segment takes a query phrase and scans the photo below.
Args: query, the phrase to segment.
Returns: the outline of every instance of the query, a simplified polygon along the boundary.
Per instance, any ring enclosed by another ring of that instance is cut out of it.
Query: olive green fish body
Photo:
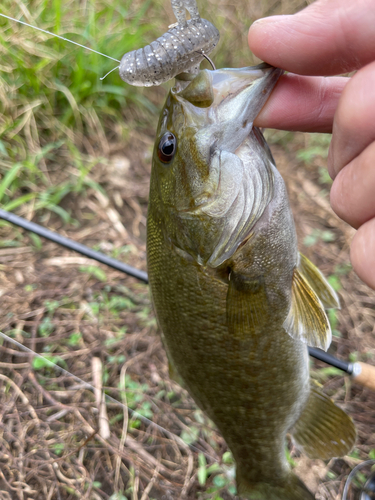
[[[248,323],[245,328],[228,328],[226,306],[228,286],[214,275],[195,264],[189,263],[181,256],[174,252],[164,239],[159,217],[155,219],[149,214],[149,231],[158,236],[149,239],[149,267],[157,277],[151,280],[153,297],[161,328],[164,334],[170,357],[193,397],[220,429],[235,457],[237,463],[245,463],[256,479],[267,481],[277,473],[283,473],[287,467],[285,461],[285,434],[297,419],[306,400],[308,391],[307,346],[290,338],[280,326],[280,314],[276,309],[271,320],[258,326],[261,314],[270,307],[268,303],[260,303],[253,311],[254,318],[247,318]],[[259,281],[261,266],[260,262],[248,276],[255,286],[264,286]],[[265,234],[258,237],[265,246],[270,235]],[[244,247],[240,253],[252,250]],[[284,367],[280,374],[280,364]],[[291,238],[296,239],[292,231]],[[283,292],[274,290],[275,294]]]
[[[330,300],[335,300],[312,268],[309,279],[304,258],[299,256],[294,224],[284,183],[274,164],[272,156],[261,133],[251,125],[280,74],[279,70],[255,68],[202,73],[189,85],[176,86],[168,97],[160,119],[151,178],[147,246],[149,276],[154,306],[171,362],[194,399],[215,423],[226,440],[237,464],[237,481],[239,493],[247,498],[293,500],[314,498],[290,471],[285,455],[285,437],[295,426],[298,443],[313,455],[319,447],[305,430],[314,425],[315,392],[310,390],[307,345],[300,331],[302,325],[321,325],[323,316],[309,317],[309,309],[323,306],[308,283],[316,280],[319,293],[324,289]],[[334,430],[328,435],[324,421],[314,435],[332,438],[343,419],[341,442],[331,451],[332,443],[327,445],[331,453],[341,453],[351,447],[354,437],[351,421],[343,412],[323,399],[333,416]]]

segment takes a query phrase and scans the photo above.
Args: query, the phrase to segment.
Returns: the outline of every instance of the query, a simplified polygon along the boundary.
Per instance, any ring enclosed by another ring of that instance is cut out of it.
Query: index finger
[[[373,0],[318,0],[300,12],[294,15],[276,16],[265,18],[255,22],[250,28],[248,41],[250,48],[257,57],[274,66],[303,75],[333,75],[353,71],[375,60],[375,9]]]
[[[259,127],[308,132],[332,132],[333,119],[342,92],[349,79],[344,77],[311,77],[288,74],[282,76],[267,102],[253,124]]]

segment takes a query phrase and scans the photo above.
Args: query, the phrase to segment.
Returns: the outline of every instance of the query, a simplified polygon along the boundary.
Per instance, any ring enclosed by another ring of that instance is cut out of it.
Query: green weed
[[[102,189],[89,175],[101,159],[89,157],[83,146],[84,138],[90,136],[93,141],[100,145],[106,132],[113,135],[117,123],[122,123],[122,128],[117,127],[122,139],[127,129],[124,111],[136,106],[139,116],[156,116],[157,110],[143,90],[124,84],[115,72],[100,80],[116,63],[98,55],[5,19],[0,18],[0,44],[2,48],[2,63],[0,71],[0,196],[2,207],[7,210],[16,210],[33,202],[33,211],[53,211],[66,222],[73,222],[71,215],[61,204],[64,198],[89,189]],[[28,5],[5,0],[2,4],[2,13],[33,24],[66,37],[118,59],[126,52],[142,46],[147,37],[157,37],[157,29],[147,14],[151,2],[116,1],[109,4],[103,0],[95,3],[57,2],[53,0],[35,0]]]
[[[331,141],[331,135],[327,134],[322,134],[310,134],[306,138],[308,143],[305,148],[297,152],[297,159],[304,162],[306,164],[310,163],[316,158],[324,160],[326,159],[328,155],[329,145]],[[321,170],[320,174],[322,182],[323,183],[329,183],[330,178],[325,176],[323,179],[323,174]]]
[[[121,380],[119,384],[120,394],[123,401],[126,401],[127,406],[131,409],[136,411],[140,415],[149,419],[152,419],[153,415],[152,404],[147,398],[147,392],[150,387],[146,384],[141,384],[134,380],[130,377],[126,377],[124,387]],[[129,428],[139,428],[141,424],[141,420],[135,416],[129,420]]]
[[[81,266],[79,267],[79,271],[87,274],[102,282],[108,281],[107,280],[107,276],[104,270],[95,265],[91,265],[89,266]]]
[[[297,465],[295,461],[293,459],[290,454],[289,448],[286,445],[285,447],[285,451],[287,460],[291,467],[293,468]]]
[[[53,365],[57,364],[65,368],[67,367],[66,363],[65,362],[61,357],[46,353],[42,357],[40,356],[35,356],[33,359],[32,365],[35,370],[40,370],[44,368],[50,369],[55,367]]]
[[[312,233],[308,235],[304,238],[303,243],[306,247],[312,246],[319,242],[320,240],[327,243],[335,241],[336,237],[334,233],[332,231],[326,230],[321,230],[316,228],[312,232]]]
[[[117,492],[113,494],[109,497],[109,500],[128,500],[128,498],[121,493]]]
[[[341,290],[342,289],[342,285],[339,276],[335,275],[332,275],[327,278],[327,279],[330,284],[335,291],[337,292]]]
[[[57,455],[60,456],[63,452],[65,447],[64,443],[55,443],[52,447],[53,452]]]
[[[327,312],[328,318],[330,323],[333,336],[340,337],[341,337],[341,332],[337,329],[338,325],[338,311],[335,309],[328,309]]]
[[[328,479],[333,480],[337,478],[337,476],[333,471],[329,470],[328,472],[327,470],[326,476]]]
[[[337,275],[348,275],[352,269],[352,265],[349,263],[344,263],[346,264],[336,265],[334,269],[334,274]]]
[[[43,337],[47,337],[53,332],[55,328],[50,316],[45,316],[42,320],[38,328],[38,333]]]
[[[311,370],[311,375],[313,379],[317,380],[321,383],[325,383],[329,378],[339,376],[343,377],[343,373],[340,369],[330,366],[316,370]]]
[[[319,183],[323,185],[328,184],[326,185],[331,185],[333,182],[328,172],[327,168],[323,167],[320,167],[319,170],[319,177],[318,179]]]
[[[198,440],[200,432],[199,428],[198,428],[194,426],[190,426],[188,429],[184,429],[181,434],[180,436],[183,441],[187,444],[189,445],[194,443]]]
[[[73,332],[69,337],[68,341],[68,345],[74,347],[79,345],[82,339],[82,334],[79,332]]]
[[[230,465],[226,465],[223,457],[223,464],[221,467],[218,463],[208,464],[203,453],[199,453],[198,458],[198,463],[197,476],[199,484],[203,487],[206,487],[205,493],[199,494],[199,498],[205,499],[218,500],[222,498],[220,495],[225,489],[232,495],[236,495],[236,487],[234,482],[235,474],[235,468],[233,464],[233,459],[230,460]]]

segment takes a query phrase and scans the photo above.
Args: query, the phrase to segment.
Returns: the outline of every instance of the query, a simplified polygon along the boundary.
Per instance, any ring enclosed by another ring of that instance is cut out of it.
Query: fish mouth
[[[199,120],[201,125],[205,119],[212,123],[213,120],[226,121],[247,113],[247,123],[253,122],[267,100],[284,70],[272,66],[267,63],[262,63],[255,66],[240,68],[226,68],[214,70],[202,70],[191,82],[177,82],[171,93],[179,100],[182,98],[183,110],[189,121]],[[191,106],[186,106],[188,102]]]
[[[187,107],[183,106],[184,112],[189,123],[195,119],[200,122],[205,115],[205,124],[199,128],[195,141],[198,149],[207,160],[207,176],[200,192],[196,190],[190,201],[184,200],[177,209],[187,217],[215,213],[215,216],[224,216],[229,208],[228,204],[225,208],[220,200],[225,195],[223,186],[232,186],[238,182],[229,180],[235,176],[243,176],[243,169],[239,167],[236,152],[252,132],[254,120],[262,109],[284,70],[262,63],[256,66],[234,69],[229,68],[212,71],[204,70],[209,77],[203,76],[196,80],[196,88],[188,92],[184,91],[184,100],[189,95],[195,100],[200,93],[208,94],[206,86],[210,85],[214,99],[213,103],[202,114],[202,108],[197,111],[192,102]]]
[[[280,77],[284,72],[282,69],[273,67],[266,63],[262,63],[256,66],[234,69],[228,68],[217,70],[212,72],[212,81],[214,96],[213,109],[216,105],[219,115],[220,121],[225,122],[231,120],[239,122],[246,128],[246,124],[250,127],[249,133],[252,127],[253,122],[264,106]]]

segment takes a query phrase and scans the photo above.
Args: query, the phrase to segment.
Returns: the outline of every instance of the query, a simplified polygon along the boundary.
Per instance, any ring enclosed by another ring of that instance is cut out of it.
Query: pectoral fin
[[[267,316],[268,302],[264,287],[261,278],[248,277],[231,271],[227,295],[227,323],[229,332],[235,336],[240,338],[244,338],[253,332],[260,331],[265,324]]]
[[[339,457],[349,453],[353,446],[355,441],[356,435],[354,424],[351,418],[328,397],[315,387],[312,387],[306,407],[291,432],[293,438],[298,448],[306,454],[309,458],[326,460],[335,457]]]
[[[324,310],[322,303],[308,282],[300,272],[298,268],[295,268],[292,283],[291,304],[289,312],[283,324],[284,330],[293,338],[301,340],[310,346],[317,347],[327,350],[331,342],[332,337],[330,324]]]
[[[310,285],[318,296],[321,301],[323,305],[326,309],[333,308],[340,308],[339,298],[334,290],[317,267],[306,257],[302,254],[300,254],[300,262],[298,268],[301,273],[305,278]]]

